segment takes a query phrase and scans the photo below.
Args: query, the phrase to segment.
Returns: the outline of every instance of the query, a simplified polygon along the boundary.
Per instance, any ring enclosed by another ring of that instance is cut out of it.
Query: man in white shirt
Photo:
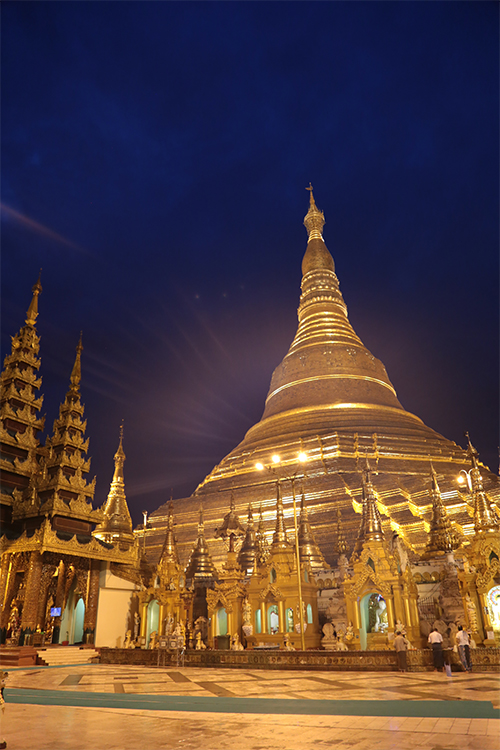
[[[429,635],[428,640],[433,650],[433,660],[435,671],[443,671],[444,662],[443,649],[443,639],[441,635],[436,628],[433,628]]]
[[[458,631],[456,635],[456,640],[461,663],[465,671],[472,672],[472,665],[470,651],[470,639],[468,633],[464,631],[462,626],[458,626]]]

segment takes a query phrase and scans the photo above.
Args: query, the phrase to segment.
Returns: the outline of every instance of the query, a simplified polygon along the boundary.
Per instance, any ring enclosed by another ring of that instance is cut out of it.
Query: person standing
[[[461,663],[464,669],[470,673],[472,670],[472,665],[470,651],[470,639],[468,633],[464,631],[462,626],[458,626],[458,631],[456,635],[456,639]]]
[[[443,655],[443,640],[442,636],[436,628],[433,628],[430,633],[428,639],[428,643],[430,643],[433,651],[433,659],[434,667],[435,671],[443,671],[444,660]]]
[[[396,636],[394,642],[394,647],[396,651],[398,662],[399,672],[407,672],[407,654],[408,642],[407,640],[400,631],[396,631]]]

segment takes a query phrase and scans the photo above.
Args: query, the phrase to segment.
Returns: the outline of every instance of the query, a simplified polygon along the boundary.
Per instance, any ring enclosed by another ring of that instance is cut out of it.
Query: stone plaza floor
[[[218,669],[143,667],[85,664],[76,666],[17,668],[9,671],[2,731],[9,750],[100,750],[134,748],[145,750],[181,749],[186,750],[316,750],[326,749],[357,750],[500,750],[500,688],[498,675],[490,673],[458,673],[449,678],[440,673],[360,673]]]

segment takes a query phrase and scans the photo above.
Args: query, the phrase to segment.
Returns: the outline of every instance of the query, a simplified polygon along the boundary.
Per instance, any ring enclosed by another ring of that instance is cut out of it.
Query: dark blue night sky
[[[121,419],[125,419],[126,491],[134,521],[169,498],[186,496],[260,417],[273,369],[283,357],[295,333],[308,196],[304,188],[312,181],[318,206],[326,213],[325,240],[333,256],[352,325],[367,347],[384,362],[402,404],[443,435],[464,445],[463,431],[468,428],[484,462],[496,470],[498,437],[498,135],[499,131],[498,4],[489,2],[185,2],[3,2],[2,6],[2,355],[10,349],[10,336],[21,327],[39,269],[43,267],[39,317],[44,403],[49,431],[67,389],[79,332],[83,330],[83,383],[93,473],[97,474],[96,506],[106,500]]]

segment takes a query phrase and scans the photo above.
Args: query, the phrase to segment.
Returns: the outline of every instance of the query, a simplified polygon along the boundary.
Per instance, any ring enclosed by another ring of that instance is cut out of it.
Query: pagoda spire
[[[363,505],[362,512],[362,518],[359,531],[358,536],[354,550],[354,554],[359,554],[363,547],[364,543],[376,541],[385,541],[380,514],[370,474],[370,468],[367,456],[366,458],[366,465],[362,475],[362,501]]]
[[[43,379],[36,376],[40,366],[39,350],[41,341],[34,325],[38,314],[38,297],[42,290],[40,278],[33,287],[33,295],[26,317],[26,324],[11,339],[11,352],[4,358],[4,367],[0,376],[0,439],[3,462],[0,495],[2,506],[10,506],[15,517],[21,517],[24,512],[21,508],[30,494],[30,505],[34,508],[31,500],[36,499],[36,486],[38,479],[40,453],[44,451],[40,447],[38,434],[44,428],[45,418],[39,414],[43,401],[43,396],[37,395]]]
[[[298,531],[299,551],[301,562],[307,562],[313,568],[326,568],[327,564],[321,551],[315,540],[308,517],[308,510],[305,501],[305,496],[303,490],[302,491],[300,510],[299,528]]]
[[[476,534],[484,532],[498,532],[500,526],[499,519],[492,506],[490,499],[484,490],[482,477],[478,460],[478,450],[472,445],[468,431],[465,434],[468,441],[468,447],[467,452],[471,462],[471,468],[469,472],[471,483],[471,487],[474,503],[474,527]]]
[[[339,555],[345,555],[348,550],[347,541],[346,543],[343,527],[341,510],[337,507],[337,541],[335,549],[335,553]]]
[[[103,520],[94,530],[93,535],[97,538],[110,543],[116,542],[130,544],[134,542],[134,537],[131,518],[126,500],[123,469],[125,458],[123,447],[123,423],[120,428],[119,446],[114,456],[115,468],[107,500],[102,510],[103,514]]]
[[[272,547],[281,547],[289,545],[284,517],[284,513],[280,480],[278,479],[276,483],[277,487],[276,512],[276,523],[273,538]]]
[[[230,510],[224,517],[221,527],[215,530],[214,537],[222,539],[227,549],[229,548],[231,536],[233,540],[233,545],[236,540],[238,545],[245,534],[245,529],[241,523],[235,509],[234,493],[231,489],[230,502]]]
[[[32,299],[26,314],[26,325],[33,327],[35,325],[38,314],[38,296],[42,293],[41,276],[41,268],[40,270],[39,277],[32,289]]]
[[[440,552],[449,553],[459,546],[460,541],[452,526],[441,496],[437,475],[431,461],[431,488],[429,491],[432,501],[433,510],[430,528],[430,536],[425,555],[426,558]]]
[[[82,338],[82,332],[80,332],[80,336],[78,344],[76,350],[76,355],[75,360],[70,378],[71,389],[78,393],[81,381],[81,352],[83,351]]]
[[[248,509],[247,527],[245,535],[238,557],[238,563],[241,569],[248,575],[252,573],[255,568],[257,555],[257,546],[256,535],[251,504],[249,504]]]
[[[308,233],[308,242],[315,238],[323,241],[322,230],[325,223],[324,213],[317,208],[314,198],[312,185],[310,183],[308,188],[306,188],[310,194],[310,200],[309,209],[304,219],[304,224]]]
[[[180,567],[177,544],[174,532],[173,503],[170,497],[167,515],[167,524],[165,538],[159,560],[157,564],[156,571],[161,583],[167,588],[172,578],[176,578],[179,573]]]
[[[186,579],[195,582],[203,583],[217,578],[216,570],[211,558],[204,534],[203,508],[200,504],[198,531],[198,539],[191,553],[185,572]]]
[[[95,490],[95,478],[89,483],[85,477],[90,469],[90,461],[87,457],[89,438],[85,439],[86,422],[79,389],[80,382],[75,383],[73,376],[74,366],[64,402],[60,405],[58,418],[53,423],[52,435],[47,437],[45,445],[44,471],[39,486],[39,496],[42,504],[40,509],[43,514],[58,515],[93,522],[99,518],[91,508]],[[82,348],[81,337],[77,347],[76,359],[80,362]]]
[[[265,528],[262,505],[260,505],[259,512],[259,522],[256,534],[257,556],[257,561],[258,565],[264,565],[269,556],[269,545],[265,533]]]

